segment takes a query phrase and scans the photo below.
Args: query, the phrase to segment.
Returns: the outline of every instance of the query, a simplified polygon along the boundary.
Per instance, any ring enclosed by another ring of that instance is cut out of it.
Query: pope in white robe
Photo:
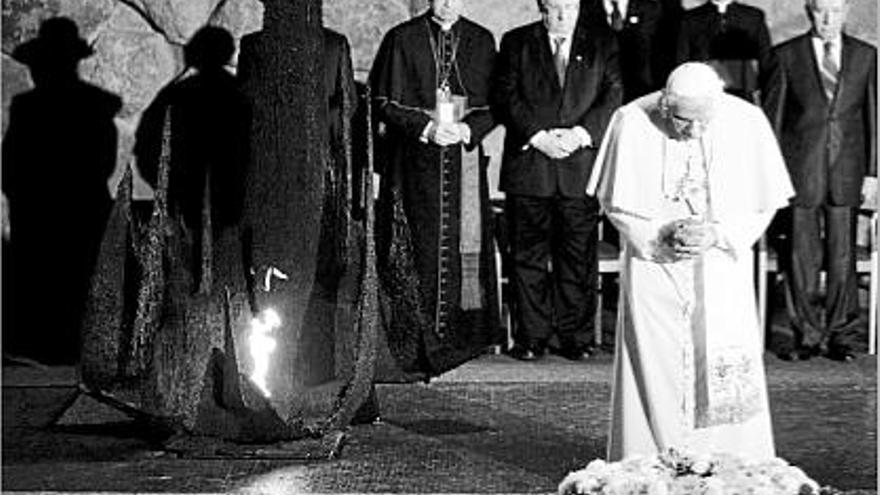
[[[615,113],[602,144],[586,193],[597,196],[607,216],[620,232],[622,241],[621,276],[608,459],[614,461],[637,454],[650,455],[671,447],[707,454],[725,452],[761,459],[775,456],[754,287],[752,247],[779,208],[784,207],[794,192],[772,130],[759,107],[725,94],[719,76],[706,64],[686,63],[672,72],[664,90],[652,93],[623,106]]]

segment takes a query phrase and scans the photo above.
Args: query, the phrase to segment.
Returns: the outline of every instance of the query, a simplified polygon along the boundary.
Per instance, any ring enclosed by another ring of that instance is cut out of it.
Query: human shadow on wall
[[[180,235],[181,259],[187,292],[207,291],[212,284],[240,289],[242,278],[237,229],[241,217],[244,176],[247,162],[250,110],[237,86],[235,78],[226,68],[234,52],[234,39],[228,31],[220,27],[206,26],[197,31],[184,48],[185,69],[160,91],[143,113],[136,134],[134,153],[139,173],[154,190],[159,186],[158,172],[166,113],[170,111],[170,156],[168,186],[168,211]],[[212,246],[202,245],[209,240]]]
[[[76,23],[65,16],[43,20],[36,37],[18,46],[11,56],[29,68],[35,88],[15,96],[11,102],[9,123],[2,147],[2,186],[9,205],[11,231],[8,243],[4,241],[3,342],[5,355],[25,356],[45,363],[73,363],[79,355],[81,315],[98,247],[111,203],[107,182],[115,167],[117,151],[117,133],[113,119],[123,106],[121,97],[78,78],[78,63],[94,54],[92,47],[80,37]]]

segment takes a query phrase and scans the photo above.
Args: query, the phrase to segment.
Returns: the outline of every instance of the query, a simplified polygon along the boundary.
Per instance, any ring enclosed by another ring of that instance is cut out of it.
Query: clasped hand
[[[574,129],[568,128],[559,128],[549,130],[541,134],[533,143],[534,147],[544,154],[552,159],[562,159],[567,157],[583,145],[581,138]]]
[[[430,137],[431,141],[440,146],[448,146],[469,140],[469,133],[464,124],[458,123],[445,123],[435,123],[430,132]]]
[[[687,218],[674,221],[667,225],[663,238],[664,242],[672,251],[677,259],[691,259],[700,256],[717,242],[717,234],[713,225],[700,218]]]

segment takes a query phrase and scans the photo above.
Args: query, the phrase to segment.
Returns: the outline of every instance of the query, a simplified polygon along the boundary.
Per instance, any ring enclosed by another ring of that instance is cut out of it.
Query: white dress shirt
[[[565,34],[557,34],[549,33],[548,39],[549,39],[551,53],[555,58],[557,49],[556,40],[558,38],[563,38],[563,41],[559,48],[564,60],[568,63],[574,32],[572,32]]]
[[[825,56],[824,40],[818,36],[814,36],[811,38],[814,52],[816,59],[817,65],[821,70],[821,65]],[[842,37],[838,35],[837,39],[831,41],[831,57],[839,71],[841,67]]]
[[[721,14],[727,13],[726,12],[726,11],[728,7],[733,1],[734,0],[711,0]]]
[[[629,0],[617,0],[618,9],[625,24],[627,17],[627,11]],[[609,25],[611,25],[611,16],[613,11],[612,0],[603,0],[603,3],[606,14],[606,20]]]

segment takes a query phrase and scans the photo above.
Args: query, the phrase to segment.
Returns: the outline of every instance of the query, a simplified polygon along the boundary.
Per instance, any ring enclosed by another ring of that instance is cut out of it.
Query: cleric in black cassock
[[[433,0],[430,11],[392,28],[383,40],[370,75],[379,117],[386,127],[384,163],[378,164],[382,175],[376,222],[377,240],[377,265],[380,281],[384,336],[392,358],[390,366],[380,366],[378,380],[426,380],[469,360],[503,339],[499,324],[486,167],[489,159],[482,154],[480,141],[495,125],[488,107],[488,94],[496,47],[491,32],[460,15],[463,0]]]

